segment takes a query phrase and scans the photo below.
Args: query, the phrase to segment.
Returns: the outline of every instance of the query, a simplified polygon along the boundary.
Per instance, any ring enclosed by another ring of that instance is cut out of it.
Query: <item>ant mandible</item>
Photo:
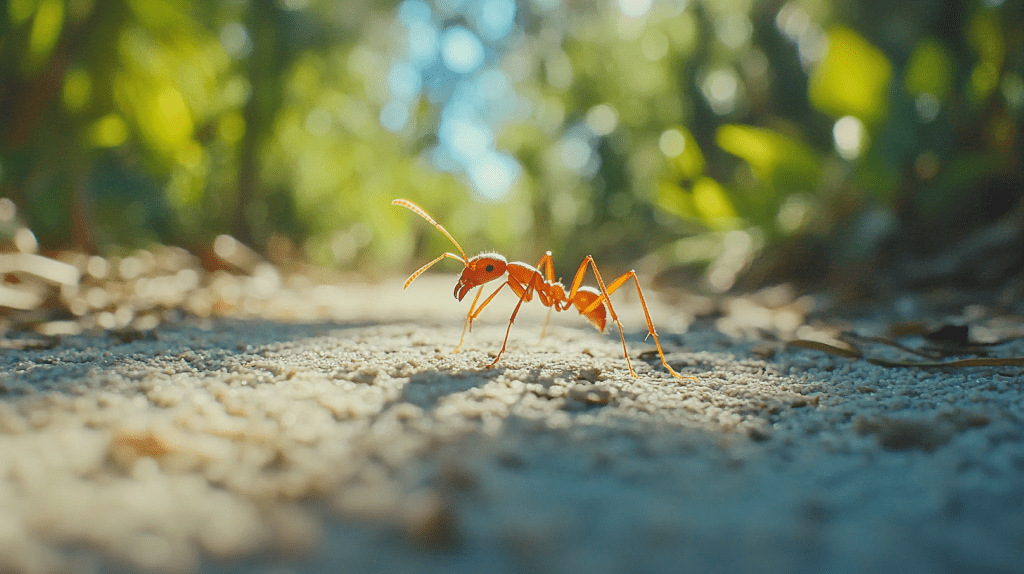
[[[551,251],[546,252],[535,267],[522,262],[508,262],[504,256],[496,253],[482,253],[470,258],[447,230],[416,204],[404,199],[393,199],[392,205],[406,207],[423,218],[444,234],[456,247],[462,256],[447,252],[426,264],[410,275],[402,288],[406,288],[422,273],[446,257],[459,260],[465,267],[454,290],[455,299],[461,301],[472,288],[480,287],[470,307],[456,353],[461,350],[467,327],[471,330],[472,322],[506,285],[520,298],[512,314],[501,350],[487,368],[493,367],[505,351],[511,327],[523,302],[528,301],[536,294],[540,302],[551,310],[564,311],[573,306],[603,334],[606,324],[606,310],[618,328],[625,358],[631,376],[638,377],[631,365],[626,347],[622,326],[611,304],[610,295],[630,279],[634,281],[646,318],[649,334],[653,337],[663,365],[675,378],[687,378],[675,371],[667,362],[644,299],[635,271],[631,270],[606,286],[592,257],[588,255],[579,266],[568,293],[561,282],[555,281]],[[507,280],[478,305],[484,284],[502,277],[507,273]],[[581,285],[588,265],[592,268],[601,290]]]

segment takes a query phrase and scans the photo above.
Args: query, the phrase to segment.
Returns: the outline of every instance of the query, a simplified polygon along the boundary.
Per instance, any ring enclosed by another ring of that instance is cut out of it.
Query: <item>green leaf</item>
[[[722,149],[747,161],[756,177],[765,183],[773,185],[778,191],[785,192],[811,189],[820,177],[820,159],[814,150],[807,145],[772,130],[742,125],[722,125],[717,132],[716,141]]]
[[[932,94],[940,100],[944,100],[952,86],[953,66],[949,53],[935,39],[927,38],[918,43],[912,54],[906,70],[904,82],[907,92],[914,96],[924,93]]]
[[[867,124],[876,124],[886,116],[888,107],[888,90],[892,73],[891,64],[883,53],[854,31],[846,28],[837,28],[828,33],[828,51],[812,73],[809,85],[809,99],[816,108],[835,117],[850,115],[857,117]]]

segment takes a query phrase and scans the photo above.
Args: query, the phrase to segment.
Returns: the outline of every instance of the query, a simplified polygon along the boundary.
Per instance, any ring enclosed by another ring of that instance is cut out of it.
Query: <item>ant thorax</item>
[[[539,291],[544,292],[546,296],[550,296],[557,300],[564,300],[566,296],[565,286],[559,281],[551,281],[545,278],[544,273],[531,265],[521,262],[513,262],[508,264],[508,270],[509,274],[522,284],[527,286],[532,281],[536,281],[535,288]]]

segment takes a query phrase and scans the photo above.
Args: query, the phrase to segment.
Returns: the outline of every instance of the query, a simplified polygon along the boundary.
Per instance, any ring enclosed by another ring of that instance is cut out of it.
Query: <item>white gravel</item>
[[[537,340],[545,311],[535,301],[513,328],[508,351],[494,369],[483,369],[500,347],[512,301],[495,302],[455,355],[465,309],[451,297],[452,278],[430,275],[403,292],[399,283],[335,288],[333,306],[304,309],[302,292],[247,319],[185,319],[145,332],[93,332],[35,346],[10,333],[0,356],[0,572],[122,571],[293,572],[624,572],[1024,572],[1024,400],[1019,367],[942,370],[894,369],[745,337],[780,323],[795,329],[794,310],[736,303],[719,321],[693,320],[693,305],[649,301],[672,366],[697,380],[675,381],[650,354],[638,305],[625,294],[620,304],[637,379],[628,376],[616,332],[599,335],[575,314],[553,315],[546,338]],[[1024,341],[994,347],[996,356],[1024,356]],[[1004,320],[986,333],[997,337],[1020,324]],[[845,324],[869,332],[878,329],[878,318]],[[279,321],[287,312],[308,322]]]

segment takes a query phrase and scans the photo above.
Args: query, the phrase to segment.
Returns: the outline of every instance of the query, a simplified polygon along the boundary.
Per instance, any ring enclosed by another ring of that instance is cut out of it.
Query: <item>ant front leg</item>
[[[507,343],[512,325],[523,302],[531,299],[533,292],[542,281],[540,273],[534,273],[525,288],[514,278],[510,274],[507,284],[515,291],[521,291],[519,300],[510,318],[503,344],[501,349],[495,358],[486,368],[491,368],[496,364],[506,349]]]
[[[477,319],[482,311],[495,297],[501,289],[507,285],[507,283],[503,283],[478,306],[476,305],[482,293],[483,286],[480,287],[468,312],[466,321],[464,324],[463,333],[459,345],[454,352],[458,352],[461,348],[468,325],[468,330],[472,332],[472,322]]]
[[[460,338],[460,341],[457,347],[452,353],[458,353],[462,346],[467,329],[467,327],[471,333],[471,326],[473,318],[474,309],[482,294],[483,286],[481,285],[477,292],[475,297],[469,309]]]

